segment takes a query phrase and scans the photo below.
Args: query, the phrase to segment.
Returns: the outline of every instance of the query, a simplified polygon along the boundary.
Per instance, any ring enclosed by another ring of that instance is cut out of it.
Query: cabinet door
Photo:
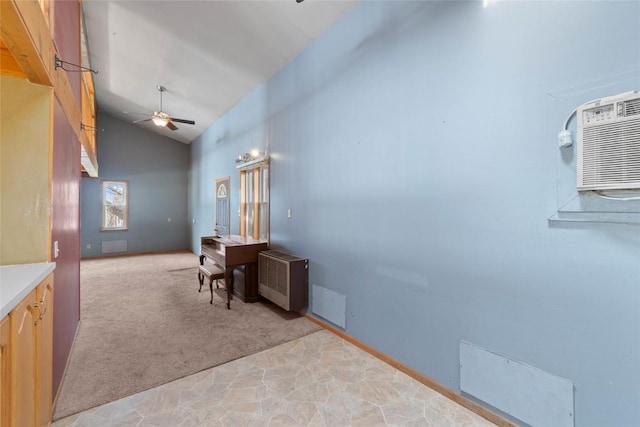
[[[11,355],[11,419],[10,426],[35,426],[36,403],[37,399],[36,380],[36,351],[37,339],[36,326],[39,316],[39,312],[35,306],[36,298],[36,289],[34,289],[25,299],[14,308],[10,314],[11,326],[11,339],[10,343]]]
[[[52,405],[52,345],[53,323],[53,277],[51,275],[38,286],[37,290],[40,319],[37,330],[38,336],[38,344],[36,357],[38,365],[37,375],[38,398],[37,409],[37,426],[48,426],[51,419]]]
[[[0,426],[9,426],[10,391],[9,383],[10,373],[10,350],[9,346],[10,334],[10,323],[8,315],[0,323]]]

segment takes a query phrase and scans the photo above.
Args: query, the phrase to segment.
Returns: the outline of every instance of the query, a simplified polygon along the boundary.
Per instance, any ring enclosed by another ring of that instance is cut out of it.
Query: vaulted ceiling
[[[156,86],[164,86],[161,109],[171,116],[195,121],[195,125],[176,123],[178,130],[155,126],[150,120],[138,125],[185,143],[192,141],[250,92],[267,80],[309,44],[356,5],[357,1],[306,0],[298,4],[295,0],[229,1],[147,1],[83,0],[86,53],[90,66],[100,72],[94,78],[97,104],[101,110],[130,122],[147,118],[159,109],[160,93]]]

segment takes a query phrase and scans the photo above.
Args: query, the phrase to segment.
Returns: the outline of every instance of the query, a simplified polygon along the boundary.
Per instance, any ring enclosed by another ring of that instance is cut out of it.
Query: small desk
[[[268,249],[268,240],[256,240],[249,237],[234,235],[221,237],[217,236],[207,236],[201,237],[201,247],[200,264],[203,264],[205,258],[209,258],[214,263],[220,266],[225,272],[225,285],[227,292],[227,307],[230,307],[231,294],[238,296],[244,302],[254,302],[259,300],[257,272],[258,253]],[[243,285],[234,290],[234,279],[233,270],[241,266],[245,266],[245,279]]]

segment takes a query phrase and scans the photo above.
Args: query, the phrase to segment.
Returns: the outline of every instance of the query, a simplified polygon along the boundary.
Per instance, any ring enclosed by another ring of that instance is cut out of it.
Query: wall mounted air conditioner
[[[576,110],[577,120],[577,187],[578,191],[593,190],[619,190],[640,189],[640,92],[627,92],[622,94],[608,97],[582,105]]]

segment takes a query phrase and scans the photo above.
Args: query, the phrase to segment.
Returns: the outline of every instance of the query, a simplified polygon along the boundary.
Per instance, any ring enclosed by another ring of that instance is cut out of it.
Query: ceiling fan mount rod
[[[162,93],[167,90],[166,89],[165,87],[161,85],[157,85],[157,89],[159,90],[160,94],[160,106],[159,111],[162,112]]]

